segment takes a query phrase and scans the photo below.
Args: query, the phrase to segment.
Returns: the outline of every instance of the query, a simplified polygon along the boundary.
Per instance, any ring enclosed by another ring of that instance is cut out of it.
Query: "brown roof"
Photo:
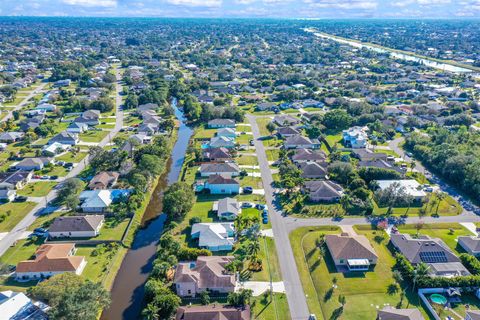
[[[239,184],[237,180],[232,178],[224,177],[220,175],[214,174],[215,175],[210,175],[208,180],[208,184]]]
[[[210,306],[189,306],[181,307],[177,309],[176,320],[251,320],[250,311],[249,305],[244,308],[238,308],[226,306],[208,305]]]
[[[378,311],[378,314],[377,319],[380,320],[424,320],[424,318],[421,313],[418,309],[396,309],[392,307],[386,307],[383,309]]]
[[[88,187],[91,189],[103,188],[107,188],[110,184],[114,183],[118,178],[119,177],[119,173],[115,172],[100,172],[92,178],[90,182]]]
[[[431,238],[428,236],[419,236],[417,239],[408,234],[392,234],[390,238],[391,243],[413,264],[417,264],[422,262],[429,263],[436,263],[459,262],[461,261],[442,240],[438,238]]]
[[[327,235],[325,239],[327,246],[332,256],[335,260],[344,259],[376,259],[377,255],[366,237],[362,235],[356,235],[352,236],[347,233],[343,233],[340,235]]]
[[[226,272],[225,265],[233,261],[234,257],[230,256],[199,256],[193,268],[191,262],[178,264],[175,276],[174,283],[185,282],[195,282],[198,288],[235,288],[235,275]]]
[[[70,252],[75,248],[75,244],[71,243],[67,244],[42,244],[37,250],[35,256],[35,260],[22,261],[17,264],[16,271],[17,273],[36,272],[55,272],[68,271],[75,272],[80,266],[84,260],[84,256],[70,256]]]
[[[74,216],[60,217],[56,218],[52,224],[49,228],[49,232],[64,232],[87,231],[93,231],[97,230],[98,226],[104,221],[104,215],[87,215],[85,216]]]

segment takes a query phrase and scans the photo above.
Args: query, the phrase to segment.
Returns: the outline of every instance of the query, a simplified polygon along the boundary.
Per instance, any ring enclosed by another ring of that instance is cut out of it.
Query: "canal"
[[[161,178],[157,186],[147,207],[142,223],[142,228],[138,230],[134,240],[132,246],[128,251],[124,259],[114,282],[111,293],[112,302],[109,308],[103,311],[101,320],[138,319],[143,307],[144,285],[152,268],[153,261],[155,257],[157,247],[157,243],[162,233],[166,216],[162,213],[162,199],[165,188],[178,180],[184,161],[186,152],[193,130],[186,125],[186,120],[182,111],[178,108],[176,99],[172,99],[172,104],[176,117],[179,121],[178,136],[177,140],[173,148],[171,157],[167,165],[169,169]]]

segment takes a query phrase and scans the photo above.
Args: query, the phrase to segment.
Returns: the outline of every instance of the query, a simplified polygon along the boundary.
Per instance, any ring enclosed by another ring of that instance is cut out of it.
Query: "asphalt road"
[[[335,220],[331,218],[305,218],[283,217],[281,213],[281,208],[275,198],[275,192],[272,186],[273,180],[266,155],[265,148],[261,140],[260,132],[254,115],[247,115],[254,138],[254,142],[258,159],[264,187],[266,201],[269,208],[270,217],[275,241],[277,253],[279,258],[282,276],[285,286],[288,301],[292,319],[308,319],[309,315],[308,307],[296,264],[288,235],[292,231],[301,227],[333,225],[341,226],[362,225],[372,224],[372,221],[366,218],[347,218],[340,220]],[[407,223],[413,224],[421,221],[424,223],[447,223],[480,222],[480,218],[471,210],[464,209],[462,214],[456,216],[434,217],[425,217],[421,218],[416,216],[405,218],[391,218],[389,222],[398,224]],[[394,140],[390,145],[392,149],[408,161],[415,161],[414,159],[410,159],[399,146],[403,138]],[[465,201],[453,191],[451,187],[440,181],[438,183],[441,189],[457,199],[464,207]],[[417,161],[416,169],[429,175],[429,172]]]
[[[28,101],[42,91],[44,87],[49,83],[47,82],[43,82],[39,87],[34,90],[28,95],[17,105],[15,107],[8,111],[8,113],[4,118],[0,120],[0,123],[4,122],[8,120],[13,117],[13,112],[21,109],[30,102]]]
[[[22,235],[38,217],[42,209],[46,207],[47,203],[53,200],[57,197],[57,190],[54,189],[27,214],[4,238],[0,242],[0,257],[18,240],[21,239]],[[116,73],[117,80],[116,87],[116,118],[115,127],[98,145],[102,147],[107,145],[120,130],[122,128],[124,115],[122,109],[122,99],[121,95],[122,91],[122,86],[120,85],[121,77],[119,70],[117,68]],[[71,178],[76,176],[89,164],[88,156],[69,172],[65,179]]]
[[[308,319],[309,312],[305,296],[288,236],[290,231],[287,227],[286,220],[281,216],[281,212],[277,209],[274,197],[274,191],[272,187],[273,179],[269,166],[263,143],[259,138],[261,137],[259,129],[254,116],[247,115],[247,119],[249,120],[254,138],[254,143],[258,159],[264,187],[266,200],[269,210],[269,217],[271,221],[278,258],[279,258],[282,277],[285,287],[292,320]]]

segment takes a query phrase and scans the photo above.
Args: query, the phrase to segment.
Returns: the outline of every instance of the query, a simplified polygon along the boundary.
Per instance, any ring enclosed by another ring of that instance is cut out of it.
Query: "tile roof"
[[[70,256],[70,252],[75,248],[75,244],[69,243],[67,244],[42,244],[37,250],[35,254],[35,259],[33,260],[22,261],[17,264],[16,271],[17,273],[38,272],[65,272],[69,271],[74,272],[78,269],[84,260],[84,256]]]
[[[345,259],[368,259],[370,260],[377,259],[378,256],[366,237],[362,235],[351,235],[343,233],[339,235],[326,235],[325,240],[328,248],[334,260]]]
[[[216,305],[211,305],[207,306],[190,306],[180,307],[177,309],[176,320],[251,320],[250,311],[249,305],[244,308],[237,308],[228,306]]]
[[[421,313],[418,309],[396,309],[392,307],[384,307],[383,309],[378,311],[378,320],[424,320],[424,318]]]

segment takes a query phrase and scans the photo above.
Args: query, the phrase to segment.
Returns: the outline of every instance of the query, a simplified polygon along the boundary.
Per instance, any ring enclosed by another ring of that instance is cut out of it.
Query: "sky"
[[[232,17],[283,18],[457,18],[461,17],[480,18],[480,0],[0,0],[0,16],[87,16],[120,17]]]

